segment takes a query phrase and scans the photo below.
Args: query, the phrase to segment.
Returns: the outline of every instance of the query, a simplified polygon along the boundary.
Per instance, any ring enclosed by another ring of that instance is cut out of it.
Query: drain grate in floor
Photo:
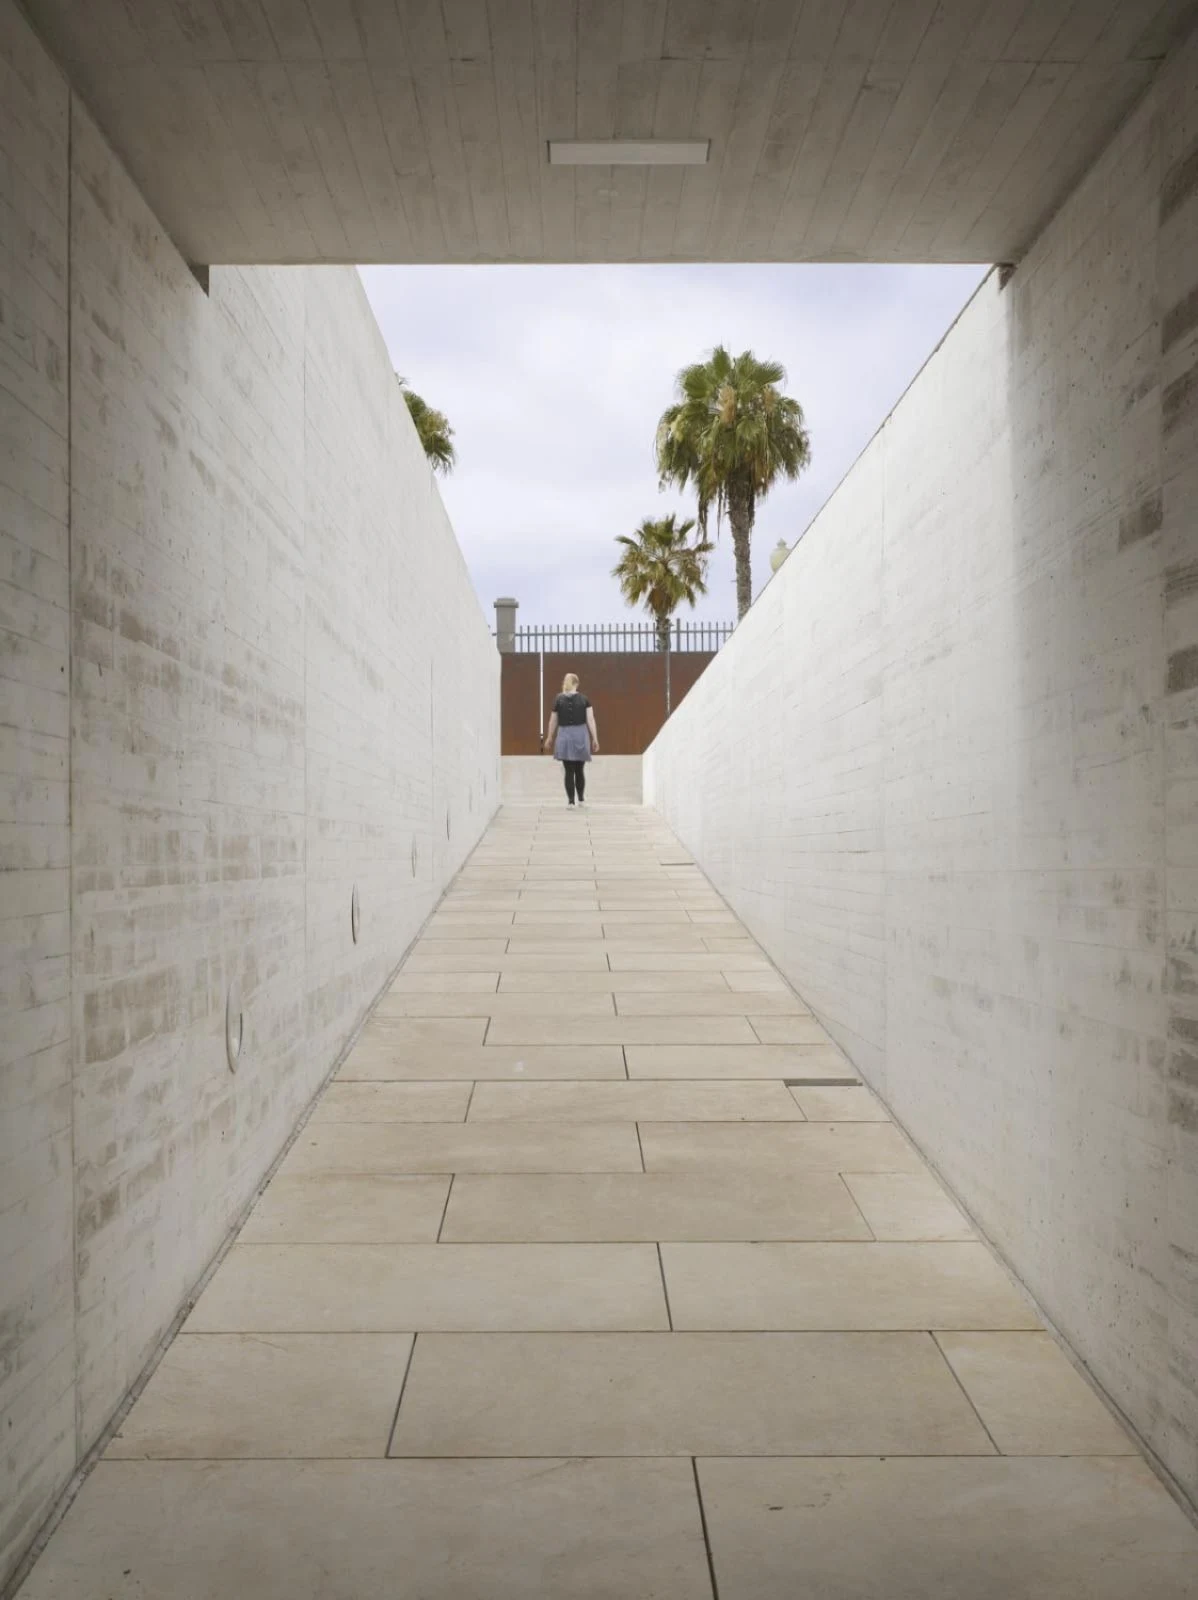
[[[837,1077],[804,1077],[802,1078],[792,1078],[783,1080],[785,1087],[842,1086],[861,1086],[861,1080],[855,1078]]]

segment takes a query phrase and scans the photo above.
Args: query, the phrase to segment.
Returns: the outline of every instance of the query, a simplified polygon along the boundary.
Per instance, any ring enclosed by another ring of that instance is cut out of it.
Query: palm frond
[[[432,407],[417,393],[408,387],[405,379],[397,376],[403,396],[423,450],[434,471],[445,475],[456,465],[456,450],[452,441],[454,431],[445,415]]]

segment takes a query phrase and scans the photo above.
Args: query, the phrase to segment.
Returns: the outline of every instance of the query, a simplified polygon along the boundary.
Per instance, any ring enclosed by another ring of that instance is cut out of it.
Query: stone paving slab
[[[561,1015],[550,1016],[531,1012],[495,1017],[487,1033],[488,1044],[591,1044],[612,1043],[624,1045],[701,1043],[754,1045],[757,1041],[750,1025],[743,1016],[690,1017],[682,1016],[637,1016],[604,1018],[572,1014],[572,1007],[566,1007]]]
[[[890,1121],[889,1112],[864,1085],[853,1087],[808,1085],[790,1088],[790,1092],[808,1120],[827,1121]]]
[[[869,1228],[838,1173],[824,1172],[770,1179],[753,1173],[722,1174],[682,1173],[487,1176],[468,1175],[455,1178],[441,1236],[443,1240],[633,1241],[786,1239],[850,1240],[870,1238]]]
[[[264,1192],[238,1238],[244,1243],[388,1243],[435,1242],[443,1218],[451,1180],[449,1176],[422,1176],[379,1174],[291,1177],[279,1173]]]
[[[710,1455],[717,1440],[728,1455],[991,1454],[994,1448],[929,1333],[898,1333],[714,1333],[535,1335],[430,1335],[417,1341],[391,1448],[397,1456],[646,1455]]]
[[[624,1053],[620,1045],[556,1046],[484,1045],[398,1049],[373,1041],[355,1048],[338,1073],[338,1080],[365,1081],[433,1081],[437,1079],[486,1080],[554,1079],[577,1080],[627,1078]]]
[[[523,1122],[511,1121],[500,1125],[484,1123],[401,1124],[311,1123],[279,1169],[292,1177],[320,1173],[398,1173],[628,1171],[643,1170],[636,1127],[632,1124]]]
[[[708,1171],[749,1170],[782,1174],[818,1170],[853,1171],[922,1171],[918,1156],[893,1124],[861,1123],[671,1123],[646,1123],[640,1131],[645,1167],[649,1171]]]
[[[568,813],[563,805],[503,810],[416,942],[100,1465],[84,1485],[20,1600],[353,1600],[393,1594],[400,1600],[709,1600],[713,1558],[723,1600],[1198,1600],[1198,1538],[869,1088],[658,818],[636,807]]]
[[[860,1330],[937,1329],[1038,1329],[1041,1321],[986,1248],[974,1242],[925,1243],[663,1243],[662,1261],[674,1328],[699,1330],[844,1329]]]
[[[718,972],[675,972],[668,975],[668,982],[659,972],[615,972],[605,969],[601,971],[576,972],[569,980],[570,996],[599,992],[616,994],[623,1000],[634,994],[654,999],[667,990],[675,998],[685,997],[683,1009],[689,1009],[691,999],[698,996],[720,1001],[733,992],[728,975]],[[562,979],[553,971],[514,971],[507,967],[499,976],[499,993],[536,993],[558,997],[562,988]],[[783,997],[789,1002],[791,998],[788,994]]]
[[[20,1600],[466,1600],[628,1600],[696,1600],[710,1593],[707,1558],[692,1465],[689,1461],[464,1461],[176,1462],[104,1462],[93,1474],[27,1585]]]
[[[353,1333],[317,1334],[272,1332],[266,1337],[238,1334],[183,1334],[174,1342],[106,1452],[107,1459],[187,1459],[383,1457],[386,1453],[401,1385],[413,1344],[412,1334]]]
[[[627,1081],[607,1083],[494,1083],[477,1085],[469,1110],[470,1121],[507,1120],[587,1122],[634,1121],[804,1121],[802,1111],[780,1082],[719,1082]]]
[[[1140,1459],[1100,1458],[1055,1460],[971,1459],[808,1460],[699,1460],[697,1469],[721,1600],[877,1600],[1160,1600],[1194,1600],[1198,1592],[1198,1533]]]
[[[1136,1455],[1135,1445],[1049,1335],[1041,1332],[939,1332],[936,1339],[999,1450],[1005,1454],[1025,1456],[1095,1455]]]
[[[860,1082],[856,1072],[836,1047],[813,1045],[763,1046],[754,1040],[751,1044],[729,1047],[710,1042],[698,1045],[629,1045],[626,1054],[629,1075],[634,1078],[726,1079],[741,1078],[767,1078],[773,1080],[808,1077],[840,1079],[847,1083]]]
[[[870,1172],[846,1169],[842,1174],[846,1185],[877,1238],[881,1240],[955,1240],[973,1238],[974,1234],[968,1220],[929,1172]]]
[[[310,1125],[331,1122],[439,1122],[465,1121],[471,1095],[471,1085],[464,1083],[411,1083],[338,1081],[329,1086],[314,1109]]]
[[[450,1245],[236,1245],[219,1268],[187,1322],[187,1333],[423,1331],[427,1329],[504,1330],[664,1329],[669,1327],[657,1250],[646,1244],[462,1244]]]

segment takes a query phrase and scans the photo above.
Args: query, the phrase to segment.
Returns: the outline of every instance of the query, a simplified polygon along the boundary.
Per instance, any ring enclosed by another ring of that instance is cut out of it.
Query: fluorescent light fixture
[[[619,140],[579,141],[549,140],[549,164],[583,166],[654,166],[705,165],[709,159],[710,141]]]

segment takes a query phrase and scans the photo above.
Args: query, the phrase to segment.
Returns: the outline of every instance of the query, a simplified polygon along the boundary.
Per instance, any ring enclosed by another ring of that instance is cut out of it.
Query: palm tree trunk
[[[664,614],[656,616],[655,623],[657,638],[657,646],[659,651],[668,652],[670,647],[671,621],[669,614]]]
[[[738,620],[744,617],[752,603],[751,540],[753,514],[750,498],[744,487],[734,482],[728,488],[728,512],[732,535],[736,573]]]

